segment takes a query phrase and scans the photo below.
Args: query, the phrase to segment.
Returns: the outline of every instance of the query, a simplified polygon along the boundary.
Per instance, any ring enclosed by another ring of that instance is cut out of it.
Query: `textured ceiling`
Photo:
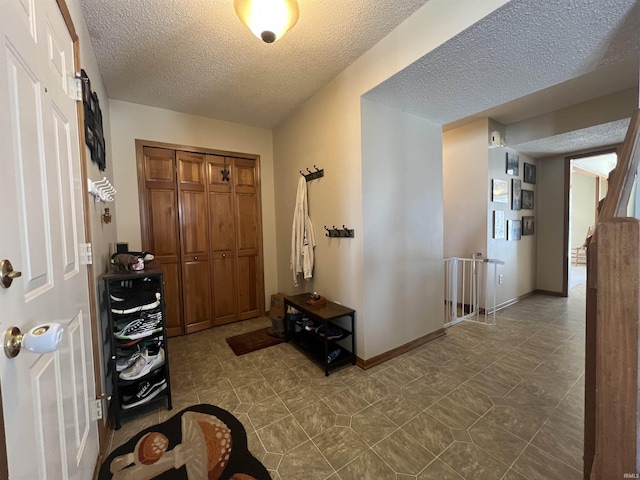
[[[419,8],[428,0],[299,0],[300,18],[296,26],[280,40],[269,46],[256,38],[236,17],[231,0],[81,0],[82,6],[102,76],[109,98],[116,99],[256,126],[275,127],[300,105]]]
[[[598,83],[594,89],[584,82],[577,88],[569,84],[565,90],[579,102],[610,92],[612,87],[627,88],[638,83],[637,58],[639,49],[640,9],[638,0],[558,0],[542,2],[538,0],[513,0],[367,93],[367,98],[429,119],[440,124],[447,124],[560,84],[601,69],[608,69],[610,74],[591,74]],[[626,73],[636,72],[619,86],[612,79],[616,77],[618,63],[627,65]],[[544,99],[548,108],[555,105],[567,106],[561,91]],[[523,113],[521,106],[519,115],[510,112],[511,118],[533,116],[530,112]],[[529,97],[529,107],[535,106],[538,96]],[[590,90],[581,93],[578,88]]]
[[[594,149],[604,146],[611,146],[623,142],[630,122],[629,118],[566,133],[533,141],[515,145],[509,145],[509,147],[514,149],[521,153],[537,158],[541,158],[559,155]]]

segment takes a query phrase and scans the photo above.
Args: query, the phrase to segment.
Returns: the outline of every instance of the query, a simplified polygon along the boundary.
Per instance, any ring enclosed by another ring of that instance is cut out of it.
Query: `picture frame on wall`
[[[512,187],[511,210],[521,210],[521,179],[512,179]]]
[[[535,217],[533,216],[523,216],[522,219],[522,235],[534,235],[535,231]]]
[[[505,212],[503,211],[497,210],[493,212],[493,239],[504,239],[506,234],[505,227]]]
[[[514,176],[519,176],[519,155],[510,152],[506,152],[506,174]]]
[[[508,182],[505,180],[496,179],[492,179],[492,202],[497,203],[502,203],[507,204],[509,199],[509,195]]]
[[[524,177],[523,179],[525,183],[534,184],[536,184],[537,178],[536,165],[531,164],[524,162]]]
[[[508,220],[508,241],[516,241],[521,239],[522,231],[522,224],[521,220]]]
[[[534,191],[530,190],[523,189],[521,193],[522,193],[522,200],[521,205],[522,209],[527,210],[533,210],[534,208]]]

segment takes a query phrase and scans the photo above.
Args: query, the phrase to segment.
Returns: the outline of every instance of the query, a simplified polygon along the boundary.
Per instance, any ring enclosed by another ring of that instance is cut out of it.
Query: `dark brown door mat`
[[[261,329],[243,334],[227,338],[226,341],[237,356],[279,344],[284,342],[284,339],[269,336],[267,332],[270,327],[266,327]]]

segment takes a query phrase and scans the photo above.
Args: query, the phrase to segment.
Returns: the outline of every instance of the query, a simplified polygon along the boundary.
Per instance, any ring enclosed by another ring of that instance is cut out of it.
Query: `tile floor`
[[[466,322],[448,329],[447,335],[367,371],[350,366],[324,377],[322,369],[291,345],[283,344],[236,358],[223,339],[270,324],[267,319],[251,320],[169,340],[174,410],[167,411],[162,401],[150,406],[148,411],[124,418],[123,428],[115,433],[111,446],[117,447],[141,429],[164,420],[191,404],[212,403],[233,412],[243,423],[248,433],[250,450],[268,468],[274,480],[429,479],[564,480],[581,479],[582,459],[584,364],[584,284],[573,289],[569,299],[536,295],[499,312],[495,328]]]

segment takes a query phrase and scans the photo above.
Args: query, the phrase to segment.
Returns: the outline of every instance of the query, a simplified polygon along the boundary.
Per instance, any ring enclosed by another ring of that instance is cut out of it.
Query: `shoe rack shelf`
[[[110,407],[115,420],[115,428],[120,429],[122,414],[140,409],[160,399],[166,399],[168,411],[172,409],[169,363],[162,271],[150,263],[142,271],[122,272],[113,271],[103,275],[104,310],[106,314],[104,355],[105,363],[105,383],[112,385]],[[131,359],[132,364],[126,369],[127,359]]]
[[[310,292],[297,295],[284,297],[285,325],[285,341],[291,341],[323,366],[325,371],[325,376],[329,375],[330,370],[349,363],[356,365],[355,328],[355,310],[333,302],[328,301],[322,305],[310,305],[306,303],[311,297]],[[302,313],[299,320],[291,315],[288,307],[292,307]],[[339,338],[329,339],[326,332],[332,332],[332,330],[340,333]],[[306,328],[305,317],[313,322],[313,328],[310,330]],[[329,354],[339,349],[338,356],[329,360]]]

